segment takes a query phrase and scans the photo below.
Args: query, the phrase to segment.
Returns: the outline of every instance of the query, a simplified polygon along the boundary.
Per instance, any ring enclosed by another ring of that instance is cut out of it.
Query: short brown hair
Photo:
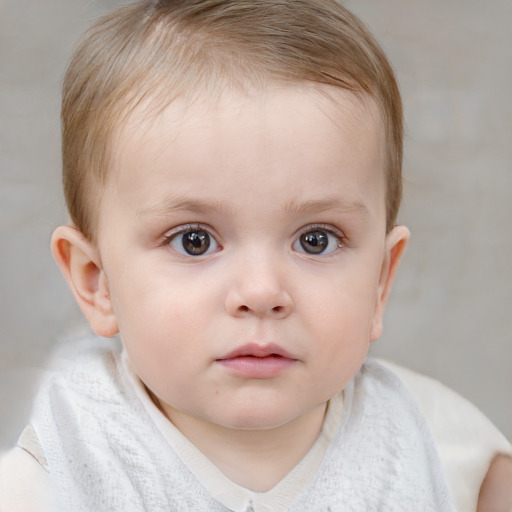
[[[90,241],[95,238],[98,195],[105,180],[112,137],[124,116],[143,100],[150,97],[162,109],[178,96],[227,87],[257,87],[267,83],[309,83],[330,85],[371,96],[379,106],[386,130],[387,166],[386,216],[388,232],[395,224],[402,193],[401,175],[403,127],[401,98],[393,72],[383,51],[363,24],[336,0],[143,0],[124,7],[101,19],[90,28],[75,51],[64,80],[62,110],[63,183],[68,208],[73,222]]]

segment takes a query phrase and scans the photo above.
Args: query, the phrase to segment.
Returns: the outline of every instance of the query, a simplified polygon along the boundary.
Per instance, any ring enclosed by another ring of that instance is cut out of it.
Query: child
[[[178,0],[137,2],[96,23],[77,50],[65,78],[63,104],[63,147],[64,187],[73,225],[58,227],[52,239],[52,250],[94,332],[111,340],[84,339],[61,354],[37,397],[33,417],[18,443],[26,456],[10,466],[22,476],[3,486],[6,510],[177,511],[454,510],[449,490],[457,487],[441,449],[441,435],[433,438],[422,412],[400,378],[421,386],[417,398],[435,385],[366,358],[369,344],[380,336],[385,305],[409,232],[395,223],[401,196],[402,117],[400,96],[390,66],[377,44],[357,19],[333,0]],[[510,446],[482,420],[486,444],[470,506],[475,510],[479,487],[492,457]],[[480,416],[448,393],[447,401],[481,422]]]

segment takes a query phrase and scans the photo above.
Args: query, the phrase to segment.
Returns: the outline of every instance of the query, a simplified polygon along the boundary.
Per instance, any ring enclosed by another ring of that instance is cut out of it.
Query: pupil
[[[300,238],[300,243],[304,250],[309,253],[314,254],[320,254],[327,248],[329,243],[327,234],[323,231],[319,230],[315,230],[302,235]]]
[[[205,253],[208,249],[210,245],[210,238],[208,233],[203,230],[199,230],[186,233],[182,236],[183,246],[186,252],[192,255],[201,255]]]

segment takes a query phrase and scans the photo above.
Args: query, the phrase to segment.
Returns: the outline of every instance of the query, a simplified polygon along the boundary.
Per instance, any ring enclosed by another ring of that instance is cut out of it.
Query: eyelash
[[[293,247],[298,241],[300,244],[300,240],[303,235],[316,231],[321,231],[326,233],[336,238],[337,240],[337,244],[336,248],[332,251],[328,253],[320,253],[316,255],[311,253],[304,252],[304,254],[312,256],[328,256],[334,252],[336,252],[336,249],[340,249],[346,246],[347,239],[343,232],[336,228],[330,225],[322,224],[310,224],[300,229],[296,236],[292,245]]]
[[[210,233],[212,229],[208,226],[200,224],[187,224],[185,225],[181,225],[164,235],[162,245],[166,244],[176,237],[185,233],[190,232],[202,230],[206,231]]]
[[[212,234],[212,228],[208,226],[200,224],[189,224],[180,226],[171,232],[165,235],[162,241],[161,245],[166,247],[170,247],[173,241],[177,239],[180,236],[190,233],[201,231],[203,231],[209,235],[209,238],[213,240],[218,247],[222,248],[221,244],[218,241],[218,237]],[[188,254],[184,254],[182,255],[190,257],[194,257],[194,255]],[[181,252],[176,250],[177,253],[182,254]]]
[[[320,230],[325,231],[335,236],[341,240],[345,239],[343,232],[336,228],[331,225],[323,224],[309,224],[302,228],[298,231],[297,236],[298,237],[310,231],[314,231],[316,229]]]
[[[311,256],[327,256],[346,245],[346,237],[341,231],[329,225],[321,224],[310,224],[300,229],[295,236],[292,244],[292,248],[301,243],[301,236],[318,231],[324,232],[336,238],[337,242],[336,247],[328,253],[322,251],[316,254],[315,253],[294,249],[298,252]],[[169,247],[180,236],[190,233],[202,231],[208,234],[210,240],[212,240],[218,248],[222,249],[222,245],[218,241],[218,237],[212,234],[212,228],[208,226],[200,224],[188,224],[179,227],[175,230],[165,235],[161,243],[162,246]],[[187,257],[198,257],[207,254],[209,247],[210,241],[204,254],[199,254],[195,255],[174,249],[177,253]]]

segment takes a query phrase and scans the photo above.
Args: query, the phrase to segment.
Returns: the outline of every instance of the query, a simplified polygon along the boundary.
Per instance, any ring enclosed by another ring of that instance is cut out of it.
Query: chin
[[[237,412],[233,414],[228,418],[224,418],[224,420],[221,424],[226,427],[239,430],[269,430],[280,427],[292,420],[300,414],[287,414],[282,409],[278,410],[273,409],[271,410],[263,410],[260,408],[252,408],[250,411],[246,410]]]

